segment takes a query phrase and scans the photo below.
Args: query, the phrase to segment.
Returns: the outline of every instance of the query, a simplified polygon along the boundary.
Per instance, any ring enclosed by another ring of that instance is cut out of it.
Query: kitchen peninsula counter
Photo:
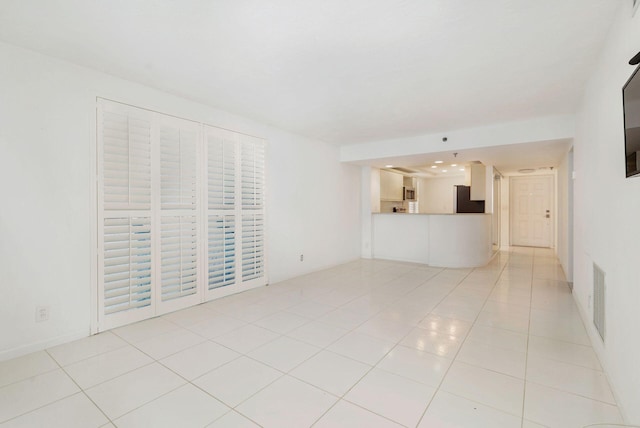
[[[413,262],[439,267],[463,268],[485,266],[492,256],[491,214],[426,214],[404,213],[377,213],[372,215],[372,249],[374,258]]]

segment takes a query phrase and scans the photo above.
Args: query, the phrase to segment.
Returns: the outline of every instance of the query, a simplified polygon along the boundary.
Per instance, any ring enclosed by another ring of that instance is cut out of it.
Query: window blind
[[[100,124],[102,128],[103,142],[103,166],[104,176],[103,198],[105,210],[128,209],[150,210],[151,200],[151,122],[147,115],[117,109],[113,111],[105,110]]]
[[[188,121],[160,115],[158,119],[159,126],[160,202],[159,206],[160,225],[159,229],[160,239],[160,275],[161,291],[159,311],[164,312],[189,306],[200,301],[198,297],[199,241],[198,233],[199,219],[199,191],[200,171],[198,167],[198,146],[200,142],[200,124]],[[169,306],[167,301],[173,301]]]
[[[151,302],[151,226],[149,217],[104,218],[104,314],[112,314],[132,309],[150,306]]]
[[[246,209],[262,209],[264,192],[264,167],[265,163],[264,154],[264,145],[259,143],[258,139],[245,136],[241,144],[241,188],[242,207]]]
[[[236,151],[237,135],[233,132],[211,127],[206,127],[207,161],[208,183],[208,192],[207,194],[209,210],[231,210],[235,209],[236,194]]]
[[[243,280],[249,280],[258,278],[264,275],[265,254],[264,253],[264,217],[260,214],[246,214],[242,216],[242,276]]]
[[[211,290],[216,288],[230,285],[235,283],[236,277],[236,246],[235,215],[209,215],[209,225],[208,243],[209,247],[208,256],[208,288]]]
[[[197,270],[198,265],[197,256],[197,222],[195,216],[163,216],[161,222],[161,267],[162,301],[179,298],[197,293],[197,281],[198,277]]]
[[[258,138],[135,107],[100,99],[98,103],[97,143],[98,187],[98,326],[100,331],[186,307],[214,298],[266,284],[265,181],[265,141]]]
[[[236,204],[237,180],[237,162],[240,158],[237,154],[238,134],[233,132],[213,127],[206,127],[208,192],[207,197],[208,209],[207,213],[208,223],[208,280],[207,287],[209,291],[236,284],[238,277],[236,273],[236,250],[237,246],[236,219],[236,212],[238,208]]]
[[[151,192],[152,138],[153,116],[147,112],[116,104],[105,104],[100,107],[97,123],[98,129],[98,152],[99,197],[98,240],[100,248],[97,270],[101,278],[99,294],[99,324],[109,327],[146,318],[153,310],[153,252],[154,236],[152,232],[152,197]]]

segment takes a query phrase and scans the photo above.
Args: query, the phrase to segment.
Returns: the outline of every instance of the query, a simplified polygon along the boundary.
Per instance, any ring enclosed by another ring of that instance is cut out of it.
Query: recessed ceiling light
[[[442,170],[442,172],[448,172],[448,170]]]
[[[433,163],[438,164],[440,164],[444,162],[440,160],[439,160],[438,160]]]
[[[430,167],[433,168],[431,169],[436,168],[438,167],[434,165]]]
[[[451,167],[455,167],[458,165],[456,164],[451,164]]]
[[[465,168],[460,168],[460,171],[465,171]]]
[[[391,168],[394,166],[390,164],[387,165],[385,165],[385,168]]]

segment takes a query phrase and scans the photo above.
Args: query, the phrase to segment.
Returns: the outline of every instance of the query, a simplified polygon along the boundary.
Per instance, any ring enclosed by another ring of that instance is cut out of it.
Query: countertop
[[[437,215],[440,216],[463,215],[491,215],[491,213],[417,213],[397,212],[393,212],[389,213],[371,213],[374,215],[408,215],[415,216],[426,215],[433,216]]]

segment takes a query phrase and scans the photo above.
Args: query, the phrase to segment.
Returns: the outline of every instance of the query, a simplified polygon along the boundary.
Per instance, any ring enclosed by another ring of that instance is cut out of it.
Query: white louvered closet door
[[[206,296],[207,300],[236,292],[235,286],[238,282],[237,267],[237,211],[239,207],[237,203],[237,160],[237,146],[238,134],[219,128],[204,126],[207,176],[206,189],[207,206],[206,213],[207,230],[206,239],[207,267]]]
[[[265,212],[264,202],[265,198],[265,146],[264,141],[258,138],[242,135],[240,139],[240,171],[241,219],[241,276],[243,285],[248,286],[260,283],[266,283]]]
[[[260,139],[186,120],[106,100],[98,99],[97,139],[98,191],[98,280],[98,330],[101,331],[195,305],[201,302],[266,284],[265,219],[265,142]]]
[[[200,192],[200,171],[199,162],[200,132],[201,128],[200,124],[163,115],[159,120],[159,142],[158,146],[159,168],[159,221],[157,225],[159,238],[157,251],[160,256],[158,270],[159,275],[160,292],[158,296],[158,315],[199,303],[202,297],[199,287],[199,244],[200,214],[199,210]]]
[[[100,102],[97,120],[98,190],[98,324],[102,330],[147,318],[154,314],[154,305],[152,284],[154,280],[153,251],[155,237],[152,231],[152,161],[153,115],[148,111],[114,103]]]

